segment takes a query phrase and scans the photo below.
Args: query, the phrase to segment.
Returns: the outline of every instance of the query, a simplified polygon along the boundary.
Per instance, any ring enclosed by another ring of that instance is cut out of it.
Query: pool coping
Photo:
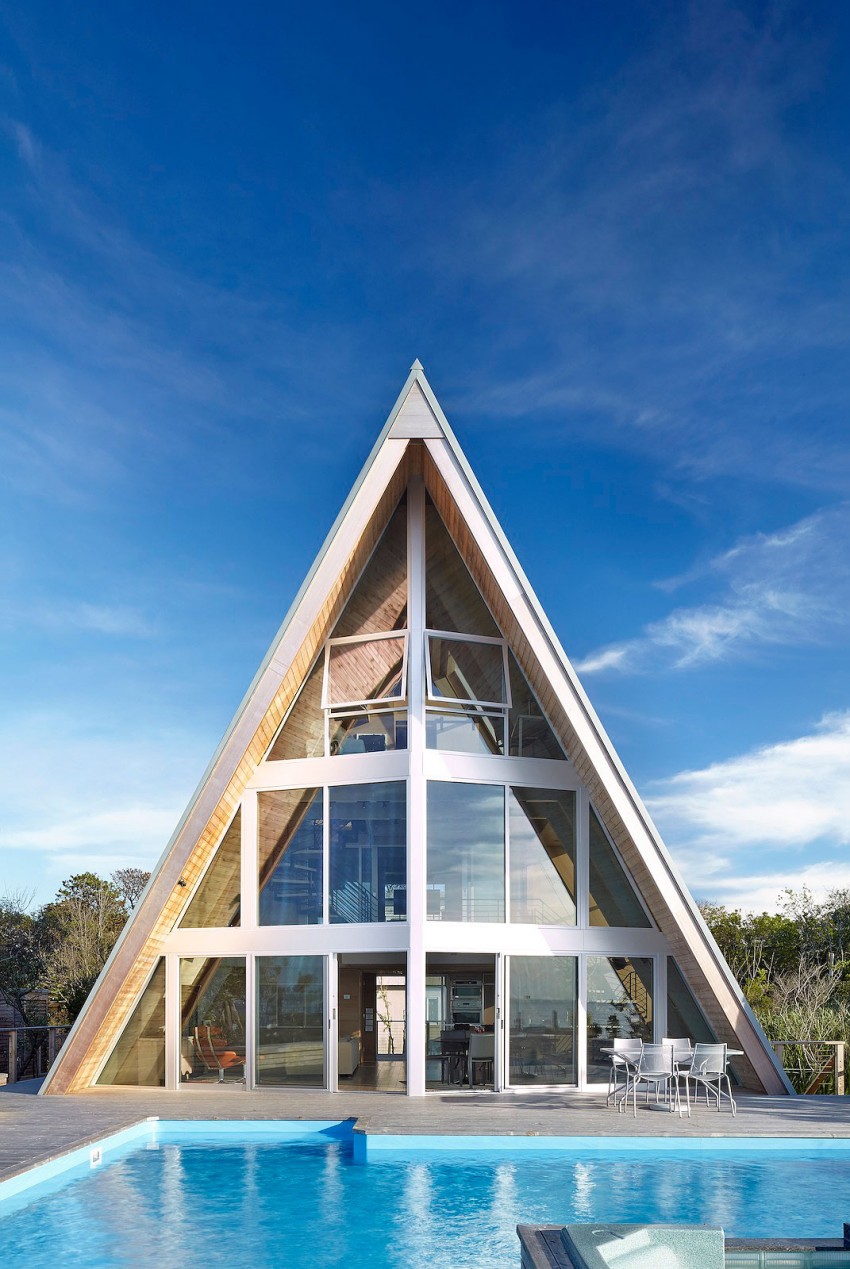
[[[191,1141],[202,1142],[207,1139],[271,1140],[318,1137],[352,1141],[354,1163],[397,1156],[473,1153],[552,1154],[639,1154],[643,1153],[692,1154],[708,1151],[714,1154],[759,1153],[850,1153],[850,1137],[732,1137],[717,1135],[689,1137],[481,1134],[391,1134],[371,1131],[354,1119],[174,1119],[157,1116],[146,1116],[132,1124],[111,1132],[96,1134],[81,1143],[18,1170],[0,1180],[0,1205],[69,1174],[95,1169],[135,1147]]]

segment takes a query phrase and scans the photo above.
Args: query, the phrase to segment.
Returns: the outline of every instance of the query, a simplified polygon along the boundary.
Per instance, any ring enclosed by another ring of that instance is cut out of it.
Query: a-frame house
[[[249,1086],[378,1087],[418,1095],[460,1083],[488,1088],[592,1087],[607,1080],[605,1048],[615,1036],[717,1038],[740,1052],[733,1069],[742,1086],[774,1094],[792,1090],[607,737],[462,453],[417,361],[370,456],[42,1090],[55,1095],[98,1085],[184,1086],[245,1078]]]

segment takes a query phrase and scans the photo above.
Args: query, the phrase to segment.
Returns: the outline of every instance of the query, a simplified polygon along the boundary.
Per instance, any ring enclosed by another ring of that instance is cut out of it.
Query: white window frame
[[[381,706],[407,706],[407,668],[409,645],[408,630],[397,630],[329,639],[325,645],[322,690],[322,707],[327,714],[347,713],[358,708],[368,709]],[[374,642],[387,639],[401,639],[403,643],[401,678],[402,693],[397,696],[349,700],[329,702],[329,681],[331,652],[333,648],[361,643]]]
[[[489,712],[506,715],[510,709],[512,704],[506,639],[497,637],[461,634],[443,630],[425,629],[425,643],[426,701],[427,707],[469,713],[469,707],[473,707],[479,712]],[[460,643],[478,643],[501,647],[502,652],[504,699],[500,701],[482,700],[474,697],[458,698],[446,698],[435,693],[431,668],[430,641],[433,637]]]

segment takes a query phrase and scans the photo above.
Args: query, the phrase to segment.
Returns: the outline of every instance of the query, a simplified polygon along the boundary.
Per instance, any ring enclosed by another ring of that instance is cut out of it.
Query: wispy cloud
[[[786,885],[798,889],[805,884],[820,892],[850,883],[850,862],[844,849],[850,844],[850,710],[826,716],[810,734],[753,751],[700,770],[687,771],[651,784],[647,805],[697,895],[754,906],[773,901]],[[754,858],[776,865],[769,871],[751,871]],[[799,856],[816,848],[821,858],[811,862]]]
[[[21,750],[38,756],[38,761],[0,763],[0,798],[5,810],[0,832],[0,890],[5,883],[37,888],[36,902],[49,900],[61,881],[76,870],[89,869],[105,874],[124,864],[150,868],[158,858],[172,832],[205,763],[212,740],[187,728],[149,725],[142,730],[129,725],[123,716],[96,724],[67,708],[48,712],[31,709],[4,717],[0,735],[0,749],[10,755]]]
[[[131,606],[58,599],[54,601],[34,599],[23,602],[4,603],[0,611],[0,628],[27,632],[35,629],[53,631],[66,634],[72,631],[106,635],[122,638],[149,638],[158,633],[158,625],[142,612]]]
[[[670,593],[695,583],[721,591],[717,599],[689,607],[678,607],[661,620],[648,624],[638,637],[601,648],[576,661],[576,671],[586,675],[605,672],[631,673],[674,669],[681,670],[742,655],[766,645],[794,645],[831,642],[850,628],[850,556],[846,545],[850,537],[850,504],[843,503],[809,517],[776,534],[749,536],[732,548],[682,576],[658,583],[660,590]]]
[[[479,311],[493,314],[478,374],[458,401],[486,423],[549,416],[551,441],[571,432],[604,446],[649,454],[678,476],[697,481],[748,471],[751,478],[846,492],[850,486],[850,456],[838,430],[846,412],[845,354],[850,337],[847,271],[836,242],[835,208],[848,202],[847,173],[806,142],[791,121],[801,100],[817,101],[829,48],[804,33],[796,6],[748,7],[721,3],[689,6],[659,25],[657,47],[632,57],[615,84],[609,81],[577,102],[550,103],[535,121],[523,120],[523,136],[500,135],[501,159],[471,180],[457,180],[451,235],[432,232],[432,258],[442,277],[457,277]],[[538,352],[531,370],[521,350],[533,339]]]

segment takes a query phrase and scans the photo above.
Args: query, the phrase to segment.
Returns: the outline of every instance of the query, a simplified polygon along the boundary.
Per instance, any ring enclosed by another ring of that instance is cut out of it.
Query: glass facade
[[[256,1083],[263,1085],[325,1086],[323,957],[306,955],[302,956],[258,956],[256,964],[257,1020],[256,1053]]]
[[[601,1051],[615,1038],[638,1039],[651,1043],[653,1037],[653,963],[650,957],[587,956],[588,1080],[607,1080],[610,1070],[609,1056]]]
[[[439,782],[429,782],[427,796],[427,914],[429,920],[468,922],[501,922],[505,920],[505,792],[502,786]]]
[[[407,856],[406,805],[406,784],[402,781],[340,786],[330,788],[329,882],[330,892],[330,923],[361,923],[405,920],[407,913],[406,861]]]
[[[239,926],[240,922],[241,890],[241,808],[236,814],[179,923],[182,928],[201,928]]]
[[[449,534],[437,510],[429,498],[426,502],[426,566],[425,624],[428,629],[499,637],[500,632],[489,610]]]
[[[511,956],[509,965],[510,985],[509,1014],[509,1082],[514,1085],[543,1084],[572,1084],[576,1082],[576,1042],[577,958],[573,956],[536,957],[532,956]]]
[[[259,924],[264,925],[299,925],[320,924],[323,918],[323,801],[321,788],[262,792],[258,799]]]
[[[406,647],[405,635],[391,635],[383,638],[362,638],[351,642],[331,643],[328,648],[327,681],[325,705],[333,709],[345,706],[354,706],[404,696],[403,669]]]
[[[97,1080],[98,1085],[165,1086],[165,960],[160,958],[148,983],[135,1007]]]
[[[322,756],[324,752],[325,716],[322,707],[322,689],[324,670],[324,655],[321,655],[312,669],[271,747],[268,758],[275,761],[281,761]]]
[[[246,962],[244,957],[207,958],[201,957],[187,957],[180,960],[181,1056],[181,1078],[187,1082],[229,1082],[243,1080],[245,1073],[246,1047]]]
[[[511,894],[510,921],[539,925],[576,925],[575,853],[576,849],[576,796],[574,792],[539,789],[511,788],[509,795],[510,889]]]
[[[650,927],[650,922],[594,810],[591,807],[589,828],[590,854],[590,926],[614,926],[634,928]]]

